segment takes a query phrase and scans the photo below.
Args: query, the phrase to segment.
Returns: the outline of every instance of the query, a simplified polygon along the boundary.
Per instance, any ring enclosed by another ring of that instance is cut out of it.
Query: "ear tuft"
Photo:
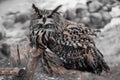
[[[57,6],[53,11],[56,12],[58,11],[61,6],[62,8],[62,5]]]
[[[38,12],[40,10],[34,5],[36,4],[32,4],[32,8],[36,11],[34,12]]]
[[[62,5],[57,6],[52,12],[51,15],[58,11],[61,6],[62,8]]]
[[[41,16],[39,12],[38,6],[37,8],[34,3],[33,5],[32,3],[32,7],[35,11],[39,17]]]

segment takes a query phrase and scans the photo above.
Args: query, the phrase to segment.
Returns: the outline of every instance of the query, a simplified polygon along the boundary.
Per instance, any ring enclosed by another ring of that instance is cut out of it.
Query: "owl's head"
[[[34,16],[35,16],[33,20],[33,24],[35,28],[36,26],[40,28],[49,29],[54,29],[58,27],[55,26],[56,22],[60,21],[59,20],[60,15],[58,11],[59,9],[62,5],[57,6],[56,8],[52,10],[40,9],[39,8],[34,5],[36,4],[33,4],[32,7],[35,13]]]

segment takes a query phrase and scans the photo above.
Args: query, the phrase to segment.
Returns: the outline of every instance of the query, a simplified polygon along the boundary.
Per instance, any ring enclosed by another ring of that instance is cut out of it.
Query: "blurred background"
[[[28,28],[29,28],[32,11],[32,3],[36,4],[39,8],[44,9],[53,9],[57,6],[61,4],[63,5],[60,11],[62,14],[66,19],[74,21],[78,23],[83,23],[88,27],[101,29],[101,33],[98,33],[98,35],[95,39],[96,44],[97,46],[103,54],[106,62],[108,63],[111,69],[110,73],[108,74],[107,74],[103,72],[102,75],[95,77],[97,76],[86,72],[82,73],[83,77],[84,76],[82,80],[120,80],[120,0],[0,0],[0,67],[10,67],[10,58],[9,58],[12,53],[16,48],[16,45],[19,44],[21,48],[21,46],[28,43],[27,40],[27,36],[29,35],[29,31]],[[48,76],[39,72],[38,74],[35,74],[35,80],[68,80],[68,79],[48,77]],[[24,47],[22,47],[21,50],[26,48]],[[71,79],[69,80],[73,80],[75,79]]]

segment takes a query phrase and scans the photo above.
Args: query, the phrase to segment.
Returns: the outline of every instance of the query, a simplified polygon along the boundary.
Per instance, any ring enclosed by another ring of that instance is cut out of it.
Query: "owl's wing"
[[[58,36],[57,38],[57,42],[58,46],[55,47],[51,50],[53,51],[57,54],[63,63],[65,68],[70,69],[75,69],[85,71],[96,73],[100,73],[104,70],[105,71],[109,71],[109,68],[105,61],[104,61],[102,53],[96,48],[92,35],[94,35],[97,30],[86,28],[88,27],[83,27],[83,25],[79,24],[72,24],[68,25],[65,29],[62,34],[62,36]]]

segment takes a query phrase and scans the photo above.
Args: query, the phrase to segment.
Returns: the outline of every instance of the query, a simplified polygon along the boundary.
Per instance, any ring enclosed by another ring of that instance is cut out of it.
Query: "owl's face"
[[[59,14],[57,11],[61,6],[61,5],[56,8],[53,10],[42,10],[38,8],[33,4],[33,6],[32,6],[35,12],[35,14],[33,14],[37,17],[33,20],[34,24],[33,22],[34,26],[32,27],[36,27],[42,29],[50,29],[48,30],[52,29],[55,29],[56,28],[55,23],[56,17],[55,19],[56,14],[60,15]]]

